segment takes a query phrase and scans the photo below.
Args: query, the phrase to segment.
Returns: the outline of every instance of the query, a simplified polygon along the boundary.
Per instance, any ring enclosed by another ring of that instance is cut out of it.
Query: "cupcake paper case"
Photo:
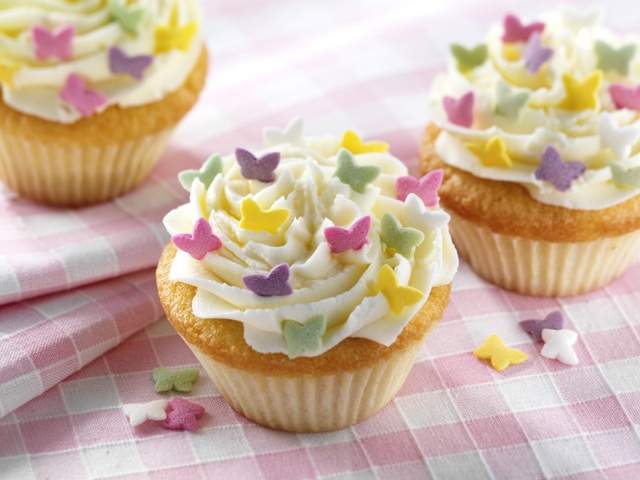
[[[19,194],[40,202],[59,205],[78,206],[109,200],[132,189],[146,177],[162,152],[174,127],[195,103],[204,84],[207,68],[207,55],[201,40],[201,15],[197,1],[141,1],[125,2],[121,0],[68,2],[56,0],[45,3],[28,0],[0,7],[0,85],[3,93],[0,102],[0,179]]]
[[[437,207],[436,181],[428,193],[407,175],[406,167],[379,143],[359,145],[365,150],[376,148],[377,152],[352,153],[343,146],[353,147],[351,132],[343,138],[287,138],[271,130],[266,139],[280,141],[260,153],[238,149],[234,155],[210,158],[200,171],[185,172],[180,177],[190,192],[190,202],[167,214],[164,223],[173,237],[160,262],[157,275],[161,300],[168,318],[202,364],[228,403],[237,411],[256,422],[272,428],[293,431],[325,431],[346,427],[366,418],[384,406],[402,385],[430,328],[441,318],[449,299],[450,283],[457,268],[457,257],[447,230],[448,215]]]
[[[640,43],[637,38],[618,36],[600,26],[598,11],[583,16],[569,9],[544,15],[539,21],[527,21],[508,14],[500,25],[493,26],[485,42],[472,48],[452,45],[452,59],[448,72],[437,77],[430,93],[432,121],[424,137],[420,158],[423,169],[444,168],[445,178],[440,193],[443,207],[452,215],[451,232],[458,249],[480,275],[504,288],[535,296],[564,296],[582,293],[602,287],[626,270],[640,253],[640,121],[637,113],[640,108]]]

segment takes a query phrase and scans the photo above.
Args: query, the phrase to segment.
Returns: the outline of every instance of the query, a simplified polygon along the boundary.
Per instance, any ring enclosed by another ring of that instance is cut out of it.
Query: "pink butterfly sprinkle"
[[[330,247],[331,253],[336,254],[344,252],[348,250],[358,250],[368,243],[368,236],[371,225],[371,216],[365,216],[355,222],[347,229],[335,226],[325,228],[324,233],[325,237]]]
[[[97,109],[107,103],[107,98],[96,92],[87,89],[86,84],[83,78],[76,74],[71,74],[67,79],[64,87],[60,93],[60,98],[71,105],[79,111],[83,116],[88,117],[92,115]]]
[[[198,431],[198,424],[197,419],[201,418],[205,413],[205,409],[200,405],[188,401],[179,397],[173,397],[169,404],[169,410],[166,419],[163,421],[162,426],[167,429],[178,430],[187,430],[193,432]]]
[[[470,128],[473,123],[473,115],[474,95],[473,91],[469,91],[458,99],[447,96],[444,97],[443,102],[443,106],[449,121],[452,123],[463,127]]]
[[[73,25],[63,26],[52,32],[39,25],[35,25],[31,29],[32,38],[34,43],[36,57],[42,61],[51,57],[57,57],[62,60],[68,60],[72,58],[72,41],[75,34],[75,28]]]
[[[443,169],[438,169],[427,174],[419,180],[411,176],[406,176],[398,177],[396,183],[397,199],[404,202],[409,194],[414,193],[422,200],[425,206],[430,207],[437,205],[438,201],[438,191],[443,181]]]
[[[178,234],[173,236],[172,240],[176,247],[192,256],[195,260],[201,260],[208,252],[217,250],[221,248],[222,244],[221,240],[213,233],[210,223],[205,219],[201,217],[195,222],[192,234]]]
[[[638,111],[640,110],[640,85],[631,88],[621,84],[611,84],[609,87],[609,92],[616,108],[620,109],[625,108]]]
[[[515,15],[509,14],[504,17],[504,33],[501,40],[505,43],[526,42],[528,41],[530,36],[535,32],[542,33],[545,27],[545,24],[541,22],[534,22],[525,26]]]

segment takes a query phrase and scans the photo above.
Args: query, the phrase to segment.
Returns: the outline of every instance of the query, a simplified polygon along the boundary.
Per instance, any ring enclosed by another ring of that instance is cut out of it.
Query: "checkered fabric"
[[[0,188],[0,478],[177,478],[476,479],[627,479],[640,477],[640,263],[606,288],[587,295],[565,299],[538,299],[509,293],[480,280],[463,261],[444,320],[433,331],[398,396],[377,415],[351,428],[324,434],[294,434],[272,431],[251,423],[229,407],[203,372],[192,393],[180,395],[207,408],[197,433],[164,430],[157,421],[130,427],[121,405],[172,397],[155,392],[151,373],[154,367],[198,367],[197,361],[164,318],[156,295],[153,268],[168,237],[161,224],[162,215],[188,198],[175,179],[178,171],[196,166],[213,152],[228,153],[237,147],[260,147],[263,126],[283,126],[296,115],[303,114],[308,134],[340,134],[349,127],[368,139],[382,139],[415,171],[418,143],[428,119],[425,104],[431,78],[444,67],[448,44],[454,41],[472,46],[482,38],[490,24],[517,7],[508,0],[431,2],[403,0],[244,0],[240,2],[218,0],[205,2],[211,74],[199,104],[179,127],[159,165],[140,189],[111,203],[74,211],[36,206]],[[520,320],[543,317],[554,310],[563,311],[567,327],[580,333],[575,347],[580,363],[572,367],[541,357],[540,348],[517,326]],[[526,362],[498,373],[470,353],[493,333],[530,356]],[[619,31],[631,31],[640,19],[640,13],[622,0],[610,0],[606,23]],[[519,15],[526,17],[557,6],[553,0],[517,5]]]

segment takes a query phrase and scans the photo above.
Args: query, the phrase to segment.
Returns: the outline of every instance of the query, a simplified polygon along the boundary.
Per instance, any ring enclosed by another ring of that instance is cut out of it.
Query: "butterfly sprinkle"
[[[221,173],[223,167],[221,158],[218,154],[214,154],[210,158],[206,160],[202,167],[198,170],[191,169],[180,172],[178,178],[182,186],[188,191],[190,191],[194,181],[198,179],[204,186],[207,190],[216,176]]]
[[[450,47],[451,55],[455,58],[457,67],[460,72],[464,74],[484,64],[488,57],[488,49],[485,44],[481,44],[469,49],[457,44],[452,44]]]
[[[187,253],[196,260],[201,260],[205,257],[207,253],[218,250],[222,247],[222,242],[212,231],[210,222],[201,217],[195,221],[192,234],[178,234],[173,236],[172,239],[177,248]]]
[[[528,25],[524,25],[519,18],[512,14],[509,14],[505,16],[503,23],[504,27],[504,33],[501,40],[506,43],[528,42],[531,36],[535,33],[541,34],[545,27],[545,24],[541,22],[534,22]]]
[[[509,366],[519,364],[527,360],[528,356],[524,352],[505,346],[501,338],[496,334],[491,334],[481,346],[476,349],[473,353],[477,358],[490,361],[491,365],[495,370],[500,371],[505,369]]]
[[[197,420],[203,416],[206,410],[202,406],[179,397],[173,397],[169,404],[169,410],[166,419],[163,421],[162,426],[167,429],[178,430],[185,430],[195,432],[198,430],[198,424]]]
[[[276,234],[287,220],[291,214],[290,210],[282,208],[273,208],[265,210],[252,198],[246,198],[242,201],[241,208],[242,217],[239,224],[240,228],[255,231],[265,231],[269,233]]]
[[[86,88],[86,84],[83,78],[76,74],[71,74],[67,79],[64,86],[59,95],[62,100],[76,109],[82,116],[87,117],[92,115],[108,102],[107,98],[96,92]]]
[[[377,179],[381,172],[380,167],[374,165],[358,166],[352,153],[348,150],[343,148],[338,155],[335,176],[342,182],[350,186],[356,192],[362,194],[366,191],[367,186],[376,179]]]
[[[31,28],[31,32],[35,50],[36,57],[40,60],[45,60],[52,57],[56,57],[62,60],[69,60],[73,57],[72,46],[72,42],[75,35],[75,28],[73,25],[63,26],[52,32],[39,25],[36,25]]]
[[[539,69],[553,56],[553,49],[543,45],[541,41],[541,36],[539,32],[534,32],[530,37],[527,43],[523,56],[526,67],[531,75],[538,73]]]
[[[235,152],[236,159],[241,169],[241,173],[243,177],[249,180],[257,180],[264,183],[271,183],[275,181],[275,171],[280,161],[280,152],[274,152],[268,153],[258,158],[248,151],[238,147]]]
[[[372,290],[375,295],[382,293],[389,305],[393,313],[398,314],[402,312],[406,307],[414,304],[421,300],[424,296],[421,291],[413,287],[400,285],[397,277],[394,271],[389,265],[385,264],[381,269]]]
[[[526,332],[529,333],[533,340],[537,342],[542,340],[542,331],[545,329],[551,329],[558,330],[563,328],[564,320],[562,313],[559,311],[554,311],[549,314],[542,320],[538,320],[532,319],[519,322],[520,327]]]
[[[257,295],[265,297],[278,296],[285,296],[294,292],[288,281],[290,274],[289,267],[285,262],[273,268],[268,275],[264,275],[256,274],[246,275],[242,278],[243,282],[248,289]]]
[[[607,43],[601,40],[597,40],[594,44],[594,49],[598,60],[597,67],[606,72],[614,70],[623,75],[628,75],[630,63],[636,52],[636,46],[632,44],[625,45],[618,48],[617,49],[612,47]]]
[[[130,56],[123,50],[116,46],[112,46],[109,50],[109,59],[110,69],[113,74],[124,74],[138,80],[143,80],[145,70],[152,64],[154,56],[148,55]]]
[[[473,91],[469,91],[458,99],[446,95],[443,99],[443,107],[449,121],[453,124],[468,128],[472,127],[473,121],[473,117],[474,95]]]
[[[282,130],[272,127],[268,127],[263,130],[263,136],[266,144],[269,146],[284,144],[289,144],[293,146],[304,147],[306,143],[303,137],[304,127],[304,122],[301,116],[297,116]]]
[[[380,225],[380,240],[388,248],[398,253],[406,258],[410,259],[413,254],[415,247],[421,244],[424,239],[424,234],[419,230],[412,228],[403,228],[398,219],[392,214],[385,212],[382,217]]]
[[[574,331],[566,329],[557,330],[553,329],[544,329],[542,332],[542,338],[545,343],[540,353],[544,357],[557,360],[562,363],[570,365],[576,365],[579,363],[578,358],[572,346],[577,342],[578,334]]]
[[[312,354],[320,350],[322,346],[322,337],[326,331],[327,323],[326,315],[320,314],[312,317],[304,323],[300,323],[292,320],[284,320],[282,324],[283,326],[283,336],[287,344],[287,352],[290,359],[296,358],[304,351]]]
[[[559,192],[565,192],[571,188],[572,183],[582,175],[587,170],[587,166],[584,162],[574,161],[564,162],[559,153],[553,146],[549,145],[545,149],[542,156],[541,164],[534,172],[535,178],[539,180],[551,182]]]
[[[195,368],[174,370],[159,367],[154,369],[153,372],[152,377],[155,382],[155,392],[163,392],[173,390],[180,392],[190,392],[199,377],[199,369]]]
[[[408,195],[412,193],[418,196],[426,207],[433,207],[437,205],[438,201],[438,190],[442,184],[444,176],[442,168],[428,173],[418,180],[411,176],[401,176],[397,178],[396,185],[397,199],[403,202],[407,199]]]
[[[389,148],[389,144],[379,141],[374,141],[365,143],[356,133],[350,130],[346,130],[341,141],[341,147],[348,150],[355,155],[366,153],[381,153],[386,152]]]
[[[327,227],[324,231],[324,235],[330,248],[332,254],[337,254],[350,250],[358,250],[368,243],[368,236],[371,226],[371,216],[364,216],[356,221],[347,229],[335,226],[331,227]]]
[[[145,403],[126,404],[122,405],[122,410],[124,414],[129,420],[131,426],[135,427],[149,420],[161,421],[166,419],[167,415],[166,410],[170,402],[166,398]]]
[[[609,93],[613,102],[618,109],[622,109],[625,108],[631,110],[640,111],[640,85],[636,85],[635,87],[628,87],[622,84],[614,84],[609,85]]]

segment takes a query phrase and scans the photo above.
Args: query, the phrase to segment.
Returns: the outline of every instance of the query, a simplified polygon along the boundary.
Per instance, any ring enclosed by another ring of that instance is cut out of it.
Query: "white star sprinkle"
[[[305,147],[306,143],[303,137],[304,127],[304,122],[301,116],[297,116],[290,122],[284,130],[272,127],[266,127],[263,131],[263,135],[265,142],[268,146],[283,144],[289,144],[294,146]]]
[[[123,413],[129,418],[131,426],[136,426],[141,424],[148,420],[165,420],[167,416],[166,409],[170,401],[167,400],[162,399],[146,403],[126,404],[122,406]]]
[[[619,127],[612,115],[608,113],[603,113],[600,118],[598,124],[598,134],[600,135],[602,144],[611,149],[618,159],[625,159],[629,157],[633,146],[640,138],[640,127],[635,124],[623,127]]]
[[[554,359],[560,362],[570,365],[578,365],[578,358],[572,346],[576,343],[578,336],[576,332],[571,330],[565,329],[560,330],[544,329],[542,332],[542,338],[545,343],[541,351],[541,355],[547,358]]]

